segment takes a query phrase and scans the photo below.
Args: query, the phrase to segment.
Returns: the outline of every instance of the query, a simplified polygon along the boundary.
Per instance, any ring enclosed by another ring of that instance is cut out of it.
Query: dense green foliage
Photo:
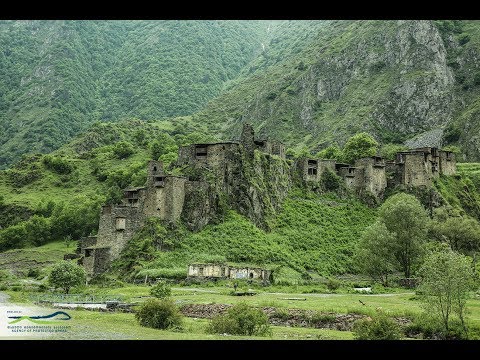
[[[36,245],[69,237],[76,240],[97,232],[100,207],[103,203],[116,203],[121,200],[124,187],[144,185],[146,178],[146,165],[151,155],[150,145],[154,139],[160,139],[171,147],[162,148],[159,156],[164,162],[166,169],[176,157],[179,146],[198,141],[215,141],[214,137],[206,133],[204,128],[193,125],[191,118],[178,118],[175,125],[167,122],[161,124],[131,120],[116,124],[100,123],[94,124],[89,131],[74,139],[71,143],[48,155],[39,155],[26,156],[11,169],[0,172],[0,193],[4,194],[0,202],[0,251],[17,247]],[[157,235],[154,240],[160,249],[174,247],[176,242],[163,242]]]
[[[226,314],[215,316],[211,321],[207,329],[207,332],[217,334],[244,335],[253,336],[251,335],[263,336],[271,334],[271,331],[267,315],[260,309],[256,309],[244,302],[235,305],[227,310]]]
[[[353,164],[356,160],[361,158],[368,157],[376,155],[379,143],[370,135],[367,133],[363,132],[358,134],[357,134],[348,139],[343,149],[343,160],[349,163]]]
[[[261,43],[265,42],[270,21],[165,20],[157,21],[54,21],[37,20],[33,21],[0,21],[0,127],[2,131],[0,142],[0,169],[19,158],[21,154],[31,152],[47,152],[59,147],[94,121],[116,121],[126,118],[156,119],[191,114],[203,106],[221,91],[226,82],[237,77],[241,71],[261,50]]]
[[[171,287],[164,281],[158,281],[150,290],[150,294],[155,297],[161,299],[169,297],[171,294]]]
[[[392,196],[383,203],[380,208],[378,221],[383,223],[389,233],[393,235],[394,241],[389,244],[390,251],[392,251],[405,277],[408,278],[415,272],[421,262],[423,251],[423,245],[427,239],[427,228],[429,219],[425,210],[421,204],[415,196],[403,193],[399,193]]]
[[[353,331],[355,340],[398,340],[402,337],[402,333],[398,324],[384,313],[379,310],[376,315],[372,318],[357,320],[354,324]]]
[[[148,299],[142,304],[135,314],[136,318],[142,327],[143,326],[158,329],[181,329],[183,325],[183,316],[171,298],[166,298],[162,299]]]
[[[453,316],[456,316],[461,323],[465,334],[468,333],[466,325],[466,303],[471,291],[475,287],[473,271],[469,260],[464,256],[459,254],[448,248],[441,251],[433,252],[427,256],[420,270],[422,281],[419,289],[425,300],[426,310],[431,316],[439,318],[443,326],[444,333],[448,334],[450,329]]]
[[[358,244],[355,256],[356,261],[361,272],[370,276],[375,280],[381,282],[384,286],[388,286],[388,278],[397,268],[397,264],[392,247],[396,240],[395,235],[390,232],[382,221],[378,221],[368,227],[362,235]]]
[[[60,288],[64,290],[67,295],[71,288],[77,286],[84,284],[86,279],[86,274],[84,268],[71,261],[63,261],[54,265],[49,275],[48,280],[50,285],[56,288]]]

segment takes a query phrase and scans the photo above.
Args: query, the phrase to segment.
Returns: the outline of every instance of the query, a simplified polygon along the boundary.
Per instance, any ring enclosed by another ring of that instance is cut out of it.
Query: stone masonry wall
[[[453,153],[449,153],[444,151],[440,151],[439,156],[440,154],[439,163],[440,172],[445,175],[454,175],[456,172],[456,167],[455,154]]]
[[[432,186],[431,167],[430,162],[425,161],[425,156],[421,153],[414,153],[412,154],[405,154],[404,159],[402,183],[406,185],[415,186]]]
[[[362,169],[362,176],[361,182],[360,191],[366,191],[374,195],[375,197],[380,198],[382,197],[387,185],[387,182],[385,170],[385,166],[382,166],[378,163],[376,163],[374,158],[365,158],[356,160],[355,165],[357,168]],[[383,164],[383,161],[380,163]]]

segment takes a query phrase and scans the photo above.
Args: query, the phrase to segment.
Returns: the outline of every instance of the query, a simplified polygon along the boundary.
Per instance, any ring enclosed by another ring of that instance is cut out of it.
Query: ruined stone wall
[[[276,155],[283,159],[285,159],[285,145],[281,144],[283,143],[273,142],[272,145],[272,154]]]
[[[166,209],[166,214],[165,220],[173,223],[179,220],[181,215],[184,203],[185,195],[185,188],[186,178],[182,177],[175,177],[171,176],[165,178],[165,189],[164,189]]]
[[[240,141],[245,152],[245,154],[249,159],[253,159],[255,147],[254,140],[254,133],[253,126],[250,124],[244,124],[243,127],[241,135]]]
[[[177,162],[177,166],[188,166],[194,169],[208,171],[212,176],[220,178],[222,182],[226,160],[230,152],[239,152],[240,144],[231,142],[233,143],[227,143],[209,144],[205,145],[206,152],[206,156],[197,156],[196,149],[197,145],[191,145],[179,148],[179,156]]]
[[[92,274],[95,275],[100,274],[108,270],[111,260],[112,260],[110,256],[110,248],[98,248],[94,249],[94,257],[93,270]]]
[[[229,267],[224,265],[216,264],[190,264],[188,270],[188,277],[205,277],[224,278],[229,276]]]
[[[138,208],[119,205],[121,206],[106,206],[102,207],[99,224],[99,228],[97,236],[97,246],[102,247],[110,247],[110,254],[113,259],[117,257],[128,241],[143,225],[144,221],[144,217]],[[117,219],[124,219],[125,229],[117,229],[118,225]]]
[[[157,217],[161,219],[166,219],[167,215],[167,210],[166,191],[165,187],[157,187],[151,186],[147,188],[145,198],[143,202],[143,207],[142,211],[145,217]]]
[[[332,159],[318,159],[318,162],[320,177],[322,173],[327,169],[332,170],[330,171],[335,172],[335,168],[336,160]]]
[[[147,169],[147,175],[148,173],[147,179],[146,186],[149,187],[153,186],[155,181],[155,177],[160,176],[164,176],[163,162],[159,161],[151,160],[148,162]]]
[[[426,156],[422,153],[413,153],[409,154],[404,154],[404,163],[403,168],[402,183],[409,186],[426,186],[428,187],[432,185],[431,161],[429,161],[430,155]]]
[[[455,154],[452,152],[439,151],[439,163],[440,173],[446,175],[452,175],[456,174],[456,165]]]
[[[147,188],[145,198],[142,198],[143,206],[140,207],[145,217],[156,217],[171,222],[175,222],[180,219],[180,215],[182,211],[185,194],[185,186],[186,178],[173,176],[164,176],[164,182],[163,186],[151,186]]]
[[[88,276],[93,276],[95,273],[95,268],[94,266],[95,262],[95,258],[94,253],[92,250],[91,254],[87,254],[90,256],[84,256],[82,259],[82,264]]]
[[[382,198],[387,185],[387,180],[385,171],[385,167],[383,161],[377,161],[373,158],[364,158],[355,161],[355,166],[362,169],[361,174],[362,172],[361,187],[360,186],[361,191],[366,191],[372,194],[378,198]]]
[[[386,162],[385,171],[386,173],[387,187],[392,188],[398,185],[402,184],[403,168],[403,164],[397,164],[394,162]]]
[[[195,145],[193,144],[191,145],[183,146],[179,147],[178,154],[177,162],[177,166],[195,166],[196,161],[195,156]]]
[[[361,181],[363,177],[363,175],[361,169],[358,169],[354,167],[343,167],[338,170],[338,175],[342,177],[344,181],[346,188],[351,190],[353,191],[357,191],[361,186]]]
[[[266,140],[261,140],[263,141],[255,141],[255,149],[256,149],[267,154],[273,154],[273,147],[272,143]]]
[[[81,253],[83,254],[85,248],[95,246],[97,243],[97,236],[88,236],[80,239],[80,245]]]
[[[256,280],[261,279],[259,280],[264,280],[264,279],[268,280],[269,276],[269,271],[263,269],[257,268],[242,268],[230,267],[230,273],[229,277],[232,279],[243,279],[247,280],[249,279]]]

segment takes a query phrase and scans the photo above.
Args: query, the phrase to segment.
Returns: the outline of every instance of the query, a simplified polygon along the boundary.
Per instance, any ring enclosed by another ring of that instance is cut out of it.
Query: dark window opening
[[[201,267],[199,269],[199,276],[203,276],[204,274],[204,269],[205,268]]]
[[[317,160],[308,160],[308,165],[317,165],[318,164]]]
[[[452,160],[452,153],[448,152],[446,155],[446,159],[449,161]]]
[[[225,146],[222,146],[222,150],[225,150]]]
[[[85,252],[85,257],[89,257],[92,256],[92,249],[86,249]]]
[[[160,211],[160,208],[157,208],[157,211]]]
[[[203,146],[199,146],[195,148],[195,153],[197,158],[203,158],[207,156],[207,147]]]
[[[249,277],[251,280],[254,276],[254,274],[252,271],[249,275]]]
[[[153,167],[153,171],[157,172],[155,171],[157,171],[157,167],[155,166]]]
[[[355,171],[353,170],[355,169],[351,168],[349,169],[348,169],[350,174],[351,174]]]
[[[165,178],[161,176],[155,176],[154,179],[154,185],[157,187],[163,187],[164,185],[164,180]]]
[[[317,175],[317,169],[315,168],[308,168],[308,175]]]

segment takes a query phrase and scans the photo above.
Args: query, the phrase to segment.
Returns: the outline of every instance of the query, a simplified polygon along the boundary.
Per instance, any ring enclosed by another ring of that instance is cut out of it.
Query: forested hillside
[[[25,153],[48,152],[63,144],[95,121],[117,121],[124,118],[158,119],[194,113],[220,92],[225,82],[236,77],[245,65],[262,51],[261,43],[265,42],[270,21],[37,21],[0,21],[0,126],[2,133],[0,140],[0,168],[4,168]]]

